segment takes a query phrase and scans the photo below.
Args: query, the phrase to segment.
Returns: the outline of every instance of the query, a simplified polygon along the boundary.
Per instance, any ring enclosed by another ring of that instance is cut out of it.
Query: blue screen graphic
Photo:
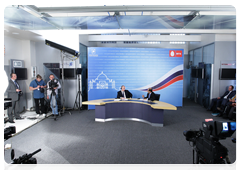
[[[183,49],[172,49],[150,48],[121,48],[99,47],[88,47],[88,100],[104,99],[117,97],[117,93],[122,85],[133,94],[133,98],[141,98],[144,94],[146,97],[148,87],[151,87],[155,93],[160,94],[160,101],[166,102],[175,106],[182,106],[183,82],[183,59],[184,53]],[[96,106],[89,106],[89,109],[94,109]]]

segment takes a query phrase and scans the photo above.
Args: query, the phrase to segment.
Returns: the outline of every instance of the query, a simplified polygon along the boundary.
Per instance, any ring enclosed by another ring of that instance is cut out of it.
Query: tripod
[[[228,156],[227,154],[226,158],[222,159],[221,162],[218,162],[216,167],[216,165],[210,165],[206,162],[205,158],[203,158],[200,154],[198,150],[197,149],[194,153],[195,148],[193,148],[193,166],[187,170],[219,170],[220,168],[224,168],[224,170],[232,170],[236,169],[232,166]],[[227,162],[229,167],[227,167],[227,164],[226,166],[225,159]],[[194,155],[196,154],[196,161]]]
[[[76,105],[77,109],[79,109],[79,113],[81,109],[81,107],[80,102],[81,104],[80,98],[82,95],[80,86],[81,74],[77,74],[78,82],[78,90],[75,101],[73,108],[74,109]],[[78,99],[78,103],[77,101]]]
[[[56,96],[55,91],[53,95],[53,91],[50,96],[50,103],[48,103],[52,106],[53,110],[52,108],[52,113],[54,116],[54,120],[56,120],[56,112],[55,114],[56,110],[55,109],[57,105],[57,104]],[[59,113],[60,115],[60,112]]]

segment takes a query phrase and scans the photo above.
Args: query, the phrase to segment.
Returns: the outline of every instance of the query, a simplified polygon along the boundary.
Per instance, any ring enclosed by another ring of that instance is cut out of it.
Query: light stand
[[[80,97],[82,96],[81,89],[81,69],[77,69],[76,74],[77,74],[78,82],[78,90],[75,101],[73,108],[74,110],[75,106],[76,106],[80,113],[81,107],[81,101]],[[78,103],[77,101],[78,98]]]
[[[62,109],[59,113],[59,114],[61,117],[64,112],[65,114],[65,107],[64,103],[65,105],[64,91],[64,57],[66,56],[62,55],[65,53],[62,51],[61,52],[62,67],[62,86],[61,93],[62,105]],[[71,115],[71,112],[68,113]]]

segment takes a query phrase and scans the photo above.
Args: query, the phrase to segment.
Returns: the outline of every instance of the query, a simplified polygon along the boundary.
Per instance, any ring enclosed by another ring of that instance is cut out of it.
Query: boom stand
[[[81,104],[80,106],[81,102],[80,97],[82,96],[81,89],[81,83],[80,85],[81,79],[81,74],[79,74],[77,75],[78,81],[78,92],[76,96],[75,102],[73,108],[74,110],[76,104],[77,110],[78,108],[80,113],[81,108]],[[78,99],[78,103],[77,101]]]
[[[65,104],[64,91],[64,54],[63,56],[64,52],[62,51],[61,50],[61,54],[62,66],[62,86],[61,93],[62,91],[61,95],[63,108],[62,109],[59,113],[59,114],[61,117],[64,112],[65,114],[65,109],[64,102]],[[71,115],[71,112],[68,113]]]

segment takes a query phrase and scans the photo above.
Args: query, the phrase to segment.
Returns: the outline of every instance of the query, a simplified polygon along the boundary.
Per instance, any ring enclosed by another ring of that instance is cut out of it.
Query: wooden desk
[[[174,106],[170,104],[164,102],[158,101],[146,101],[140,100],[135,98],[122,101],[116,101],[115,102],[113,98],[109,99],[104,99],[94,100],[82,102],[83,105],[95,105],[95,121],[102,122],[118,120],[127,120],[138,121],[150,124],[153,126],[157,126],[162,127],[163,125],[163,116],[164,110],[176,110],[178,109]]]

